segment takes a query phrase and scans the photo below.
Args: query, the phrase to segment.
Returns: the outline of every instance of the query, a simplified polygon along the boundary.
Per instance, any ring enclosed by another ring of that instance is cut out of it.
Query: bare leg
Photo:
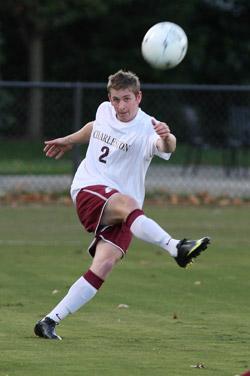
[[[67,294],[51,312],[47,316],[57,322],[59,322],[69,315],[75,312],[93,298],[112,269],[121,258],[122,254],[118,248],[107,242],[100,240],[97,245],[95,256],[89,270],[72,285]]]
[[[159,246],[170,253],[173,257],[177,257],[177,249],[176,247],[179,241],[179,240],[174,239],[163,229],[153,220],[144,215],[144,213],[139,207],[138,203],[134,199],[129,196],[118,193],[115,193],[109,200],[106,206],[102,217],[101,224],[105,225],[109,225],[117,223],[124,221],[128,226],[133,234],[135,236],[140,239],[153,244]]]

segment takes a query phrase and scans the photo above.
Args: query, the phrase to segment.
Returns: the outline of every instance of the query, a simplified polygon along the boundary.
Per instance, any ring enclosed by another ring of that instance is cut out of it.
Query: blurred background
[[[250,0],[151,0],[62,0],[58,1],[44,0],[6,0],[0,7],[0,195],[3,196],[11,192],[68,192],[73,174],[85,152],[86,147],[78,147],[60,161],[47,160],[42,153],[44,140],[65,135],[81,128],[83,124],[94,118],[96,109],[102,100],[106,100],[106,83],[109,75],[122,68],[134,71],[141,78],[143,94],[142,109],[168,124],[179,141],[177,151],[166,164],[155,157],[147,178],[147,193],[158,192],[183,195],[200,194],[208,200],[210,196],[246,199],[250,197],[250,44]],[[140,49],[143,36],[152,25],[162,21],[170,21],[179,24],[186,32],[189,42],[188,52],[182,63],[174,69],[162,71],[153,69],[143,60]]]

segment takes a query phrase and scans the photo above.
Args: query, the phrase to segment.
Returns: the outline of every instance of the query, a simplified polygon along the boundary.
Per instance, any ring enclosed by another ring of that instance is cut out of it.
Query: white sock
[[[95,288],[88,282],[83,278],[85,277],[81,277],[72,285],[67,294],[51,312],[47,316],[53,320],[58,323],[70,314],[74,313],[91,299],[93,298],[98,290]]]
[[[131,232],[138,238],[142,240],[146,241],[159,246],[170,253],[173,257],[177,257],[177,250],[176,245],[178,244],[179,240],[174,239],[165,231],[154,221],[144,215],[139,215],[134,221],[130,227]]]

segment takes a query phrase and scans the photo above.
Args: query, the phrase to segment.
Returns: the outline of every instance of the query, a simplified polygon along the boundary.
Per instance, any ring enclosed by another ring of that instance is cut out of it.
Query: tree
[[[189,54],[193,56],[190,73],[193,77],[194,73],[198,83],[217,84],[243,84],[250,83],[249,69],[250,61],[249,28],[250,8],[250,4],[249,0],[202,0],[197,7],[193,21],[193,26],[190,30],[190,37],[196,40]]]
[[[0,16],[4,20],[5,32],[12,34],[11,45],[6,44],[7,58],[3,67],[4,77],[24,78],[33,81],[105,81],[109,73],[123,67],[138,72],[143,82],[212,84],[221,83],[249,83],[250,46],[248,42],[250,10],[250,0],[158,0],[157,4],[152,0],[61,0],[57,2],[49,0],[8,0],[1,5]],[[189,47],[184,61],[175,69],[168,71],[153,70],[142,58],[140,51],[140,44],[147,29],[155,23],[164,20],[175,22],[181,25],[188,35]],[[25,45],[30,56],[29,60],[23,57],[20,45]],[[16,50],[19,54],[22,64],[16,65]],[[23,66],[29,66],[27,76]]]
[[[1,14],[9,15],[17,23],[22,41],[28,52],[28,80],[34,82],[41,82],[44,78],[44,47],[46,38],[49,38],[51,33],[54,33],[57,29],[76,22],[77,20],[89,18],[102,14],[107,14],[111,5],[115,3],[121,3],[121,0],[111,0],[107,1],[97,0],[62,0],[58,1],[44,0],[9,0],[1,5]],[[41,137],[42,129],[42,106],[43,102],[42,97],[42,92],[39,88],[34,86],[31,90],[28,123],[28,137],[35,138]]]

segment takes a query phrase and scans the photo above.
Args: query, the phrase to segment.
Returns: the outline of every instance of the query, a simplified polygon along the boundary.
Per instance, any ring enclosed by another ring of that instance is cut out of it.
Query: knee
[[[123,220],[125,220],[130,213],[135,210],[139,208],[139,206],[136,200],[129,196],[125,195],[121,195],[120,198],[119,205],[117,205],[117,210],[120,214]]]
[[[130,196],[119,193],[117,193],[112,196],[109,200],[106,206],[103,214],[101,223],[107,225],[118,223],[125,220],[130,213],[135,210],[139,208],[139,206],[136,200],[131,197]]]

